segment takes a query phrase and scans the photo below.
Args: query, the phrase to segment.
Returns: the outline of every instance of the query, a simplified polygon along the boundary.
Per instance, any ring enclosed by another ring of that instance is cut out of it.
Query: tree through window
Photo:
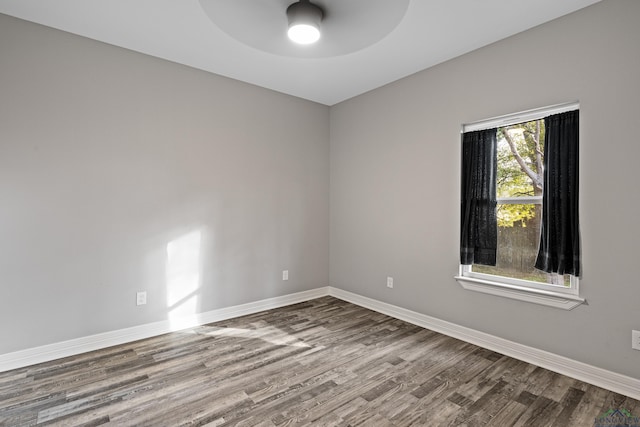
[[[579,291],[579,280],[582,270],[578,206],[579,103],[572,102],[501,116],[463,125],[461,140],[460,258],[459,273],[454,277],[464,289],[568,310],[585,302]]]
[[[489,274],[556,285],[570,286],[570,276],[545,273],[534,268],[539,245],[542,210],[544,155],[544,119],[539,119],[497,128],[497,178],[496,182],[498,239],[496,266],[473,265],[473,272]]]

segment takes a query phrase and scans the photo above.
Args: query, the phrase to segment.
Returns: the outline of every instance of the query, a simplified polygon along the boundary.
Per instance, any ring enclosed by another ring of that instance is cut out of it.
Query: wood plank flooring
[[[640,402],[632,399],[330,297],[315,300],[17,370],[0,373],[0,426],[60,425],[67,426],[301,426],[594,426],[594,419],[609,409],[623,408],[640,416]]]

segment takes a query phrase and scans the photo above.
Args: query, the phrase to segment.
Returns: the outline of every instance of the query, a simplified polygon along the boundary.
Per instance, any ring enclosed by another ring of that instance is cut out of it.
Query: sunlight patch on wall
[[[194,231],[167,243],[167,249],[166,280],[168,317],[173,331],[187,327],[192,326],[199,309],[199,294],[201,282],[201,263],[200,259],[201,245],[201,231]]]

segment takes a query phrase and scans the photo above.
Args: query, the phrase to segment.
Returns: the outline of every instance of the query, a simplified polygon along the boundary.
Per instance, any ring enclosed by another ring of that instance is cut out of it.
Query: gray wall
[[[201,312],[328,285],[329,195],[329,108],[115,47],[0,15],[0,354],[102,332],[168,319],[173,315]],[[135,307],[136,290],[148,291],[148,305]],[[289,282],[280,280],[283,269],[290,270]]]
[[[169,318],[172,312],[204,311],[323,286],[328,284],[640,379],[640,352],[630,350],[630,329],[640,329],[639,286],[634,274],[640,236],[636,211],[640,206],[635,177],[640,144],[632,134],[639,110],[640,28],[636,25],[640,4],[635,0],[608,0],[330,108],[0,15],[0,336],[0,354]],[[455,282],[458,254],[460,124],[484,118],[574,100],[581,101],[581,212],[585,274],[580,286],[589,303],[569,312],[465,291]],[[134,305],[135,291],[148,290],[149,304],[140,308]],[[396,279],[393,291],[385,287],[388,274]],[[280,281],[283,268],[291,270],[289,282]]]
[[[634,269],[638,263],[640,232],[637,219],[640,208],[637,173],[640,145],[634,131],[638,121],[640,92],[640,2],[636,0],[608,0],[471,53],[340,104],[331,108],[331,206],[330,285],[640,379],[640,352],[630,349],[631,329],[640,329],[640,284]],[[588,303],[570,312],[463,290],[454,279],[458,266],[460,162],[460,124],[500,115],[575,100],[581,102],[581,212],[584,271],[581,290]],[[386,276],[394,276],[394,289],[386,288]]]

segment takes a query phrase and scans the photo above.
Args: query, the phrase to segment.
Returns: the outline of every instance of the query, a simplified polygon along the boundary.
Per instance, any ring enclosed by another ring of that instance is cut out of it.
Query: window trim
[[[497,198],[497,204],[527,204],[542,205],[542,196],[519,196],[517,197],[511,197]]]
[[[569,111],[581,109],[578,101],[574,101],[568,103],[558,104],[546,107],[538,108],[515,113],[508,114],[491,118],[468,123],[462,125],[461,133],[469,132],[473,131],[507,126],[540,119],[550,115],[557,114]]]
[[[545,284],[502,276],[473,272],[470,265],[459,265],[459,272],[454,278],[464,289],[562,309],[570,310],[587,301],[579,296],[579,278],[570,274],[570,288],[566,288],[559,285]],[[550,115],[575,110],[580,108],[579,102],[575,101],[506,115],[462,125],[461,133],[497,127],[501,127],[540,119]],[[530,203],[537,204],[541,203],[541,197],[524,197],[498,199],[499,204],[513,204]]]
[[[463,268],[468,266],[461,266],[459,274],[455,278],[458,283],[466,290],[478,292],[533,303],[566,310],[570,310],[586,302],[586,300],[577,295],[557,291],[539,289],[527,286],[528,287],[519,286],[515,284],[504,283],[463,275]]]
[[[513,286],[520,288],[534,289],[555,294],[579,296],[579,278],[570,274],[570,287],[566,287],[561,285],[548,284],[505,276],[494,275],[486,273],[474,272],[471,265],[460,265],[459,275],[464,277],[478,280],[484,283],[491,283],[500,286],[500,285]]]

